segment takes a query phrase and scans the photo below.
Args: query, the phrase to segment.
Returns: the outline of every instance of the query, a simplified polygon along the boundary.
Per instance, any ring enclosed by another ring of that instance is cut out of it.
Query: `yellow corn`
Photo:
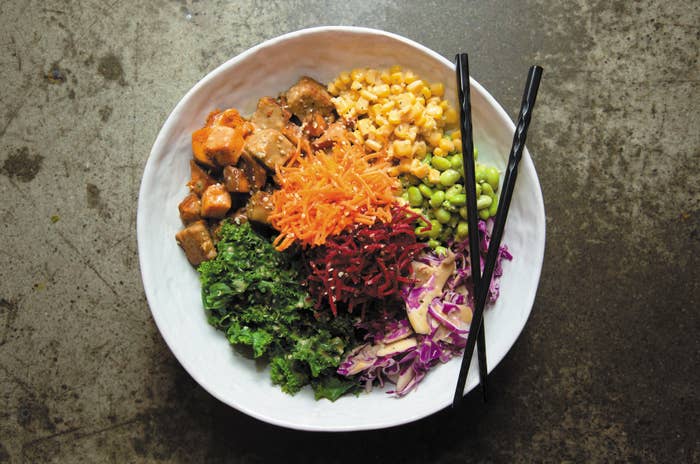
[[[382,144],[377,141],[372,139],[369,139],[365,141],[365,146],[374,152],[378,151],[382,148]]]
[[[443,157],[447,154],[443,149],[438,146],[439,147],[434,148],[433,150],[433,154],[434,156]]]
[[[402,158],[406,158],[412,156],[412,144],[407,140],[395,140],[392,145],[393,145],[393,153],[395,157]]]
[[[453,143],[450,139],[446,138],[442,138],[439,143],[439,148],[443,150],[447,153],[453,152],[455,148]]]
[[[434,83],[430,85],[430,90],[432,94],[436,96],[441,97],[444,95],[444,84],[439,82],[438,83]]]
[[[371,102],[373,102],[378,99],[377,95],[374,94],[364,89],[360,91],[360,95],[366,99]]]

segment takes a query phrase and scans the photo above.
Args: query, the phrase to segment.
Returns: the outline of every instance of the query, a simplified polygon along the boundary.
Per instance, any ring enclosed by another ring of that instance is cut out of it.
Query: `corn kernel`
[[[401,123],[401,116],[399,111],[395,109],[389,112],[388,117],[388,122],[392,124],[396,125]]]
[[[429,170],[428,177],[428,181],[433,184],[438,184],[440,180],[440,172],[437,170],[432,168]]]
[[[435,147],[439,146],[440,141],[442,138],[442,134],[438,131],[433,131],[428,135],[427,140],[429,144],[433,147]]]
[[[425,106],[426,100],[426,98],[422,96],[420,96],[416,98],[416,102],[422,104],[420,105]]]
[[[455,130],[450,135],[453,141],[461,140],[461,131],[459,130]]]
[[[393,166],[389,168],[388,167],[387,173],[391,176],[395,177],[399,175],[399,169],[397,166]]]
[[[397,125],[393,132],[395,136],[399,138],[399,139],[403,139],[405,140],[410,139],[409,125],[405,123],[404,123]]]
[[[388,84],[392,83],[391,82],[390,72],[385,71],[380,74],[380,79],[383,83]]]
[[[419,93],[424,86],[422,81],[420,80],[414,80],[414,81],[410,83],[406,86],[406,90],[410,91],[411,92]]]
[[[381,98],[389,96],[390,92],[390,87],[386,84],[378,84],[380,85],[375,85],[372,90],[374,94]]]
[[[364,70],[357,68],[353,70],[352,70],[350,74],[351,79],[355,81],[363,81],[364,79]]]
[[[395,106],[395,102],[392,100],[388,100],[386,103],[382,104],[381,108],[381,112],[385,114],[389,113],[394,107]]]
[[[417,177],[422,178],[428,175],[430,169],[428,165],[419,161],[414,158],[411,163],[409,170],[409,172]],[[414,146],[414,155],[418,155],[415,144]]]
[[[361,97],[357,101],[355,105],[355,109],[357,110],[358,114],[363,114],[367,112],[369,107],[369,103],[365,98]]]
[[[413,104],[409,113],[410,119],[415,121],[423,111],[424,107],[421,105],[415,102],[414,106]]]
[[[439,147],[434,148],[433,150],[433,154],[434,156],[443,157],[447,154],[445,151],[438,146]]]
[[[435,131],[437,128],[437,124],[435,120],[435,119],[428,115],[427,117],[426,115],[426,120],[422,127],[422,129],[425,133],[429,133]],[[439,138],[436,142],[436,144],[439,143]]]
[[[414,144],[414,152],[416,156],[423,158],[427,153],[427,147],[424,141],[419,141]]]
[[[382,148],[382,144],[375,140],[369,139],[365,142],[365,146],[367,147],[374,152],[378,151]]]
[[[370,119],[364,118],[365,119],[360,119],[357,123],[357,127],[360,132],[363,136],[367,136],[371,131],[373,127],[372,121]]]
[[[427,123],[427,119],[424,112],[422,110],[421,113],[415,118],[414,122],[418,127],[422,127]]]
[[[391,74],[391,80],[392,84],[397,84],[395,85],[403,84],[404,82],[404,78],[402,73],[400,72],[396,72]]]
[[[370,69],[366,71],[365,76],[365,81],[369,84],[374,85],[377,81],[379,77],[379,72],[374,69]]]
[[[462,141],[459,139],[453,141],[455,147],[455,151],[458,152],[462,152]]]
[[[424,98],[427,99],[431,98],[432,94],[430,89],[427,87],[422,87],[421,89],[421,93]]]
[[[412,144],[407,140],[395,140],[392,145],[393,147],[393,153],[395,157],[403,158],[404,157],[410,157],[412,154]]]
[[[406,84],[410,84],[416,81],[417,77],[412,71],[408,70],[404,73],[404,81]]]
[[[350,83],[352,80],[349,73],[345,71],[340,73],[339,78],[345,85],[350,84]]]
[[[429,104],[426,108],[426,114],[434,118],[438,118],[442,117],[443,111],[443,110],[440,106],[434,105]]]
[[[443,110],[443,111],[447,110],[450,106],[449,102],[446,100],[441,100],[439,104],[439,105]]]
[[[456,110],[452,108],[448,108],[445,112],[445,122],[450,125],[455,124],[459,121],[459,116]]]
[[[415,96],[411,93],[406,93],[401,94],[397,96],[396,100],[400,110],[404,113],[410,111],[410,107],[412,106],[415,101]]]
[[[374,94],[364,89],[360,91],[360,95],[366,99],[371,102],[375,101],[378,97]]]
[[[402,86],[397,84],[392,84],[390,88],[392,94],[395,95],[401,94],[403,90]]]
[[[351,85],[350,88],[353,90],[360,90],[362,87],[362,85],[360,81],[354,80]]]
[[[436,83],[434,83],[430,85],[430,90],[432,94],[436,96],[441,97],[444,95],[444,84],[440,82]]]
[[[328,92],[332,95],[337,96],[338,92],[338,90],[335,84],[335,83],[331,82],[333,83],[328,84],[327,89]]]
[[[450,139],[446,138],[442,138],[439,143],[439,148],[440,148],[446,152],[449,153],[454,151],[454,144]]]
[[[400,65],[394,65],[389,68],[389,73],[396,73],[401,71],[402,69]]]

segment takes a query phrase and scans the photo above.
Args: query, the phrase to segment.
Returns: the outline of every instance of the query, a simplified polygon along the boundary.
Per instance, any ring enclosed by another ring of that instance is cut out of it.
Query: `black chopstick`
[[[481,289],[481,276],[479,246],[480,239],[479,234],[476,201],[476,188],[473,140],[473,129],[471,119],[471,108],[468,55],[463,53],[456,55],[456,72],[458,92],[458,99],[460,107],[460,126],[462,146],[464,175],[467,201],[469,244],[474,303],[477,301],[477,296]],[[487,373],[485,336],[482,324],[477,341],[477,350],[479,365],[479,375],[484,401],[487,401]]]
[[[469,332],[453,400],[453,407],[458,406],[462,398],[468,372],[468,367],[474,351],[475,340],[482,322],[484,308],[500,245],[517,176],[517,170],[525,144],[528,130],[543,69],[538,66],[532,66],[529,70],[515,132],[500,197],[496,216],[481,282],[484,291],[478,293],[471,325],[473,330]]]

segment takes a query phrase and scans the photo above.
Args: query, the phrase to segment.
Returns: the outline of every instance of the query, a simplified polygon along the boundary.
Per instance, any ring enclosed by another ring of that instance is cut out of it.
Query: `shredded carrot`
[[[273,243],[277,250],[284,250],[296,242],[306,246],[323,245],[328,237],[337,235],[353,224],[371,225],[378,221],[391,222],[391,206],[396,200],[396,193],[399,188],[398,180],[387,173],[388,164],[382,160],[377,161],[375,155],[367,154],[359,147],[338,144],[329,155],[321,152],[303,157],[297,157],[285,166],[277,167],[276,179],[281,188],[272,194],[274,208],[269,216],[272,226],[280,232]]]

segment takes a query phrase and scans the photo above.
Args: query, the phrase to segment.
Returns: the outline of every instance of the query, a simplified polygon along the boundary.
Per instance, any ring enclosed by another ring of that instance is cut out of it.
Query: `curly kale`
[[[227,221],[221,228],[217,258],[202,263],[198,269],[202,286],[202,299],[210,324],[225,332],[230,344],[249,346],[255,358],[264,357],[270,359],[271,380],[287,393],[294,394],[310,382],[317,397],[334,400],[355,387],[355,383],[339,377],[335,372],[345,352],[355,344],[353,325],[349,315],[343,315],[333,318],[316,314],[308,293],[299,281],[298,261],[289,252],[278,252],[267,239],[257,233],[247,224],[238,225]]]

